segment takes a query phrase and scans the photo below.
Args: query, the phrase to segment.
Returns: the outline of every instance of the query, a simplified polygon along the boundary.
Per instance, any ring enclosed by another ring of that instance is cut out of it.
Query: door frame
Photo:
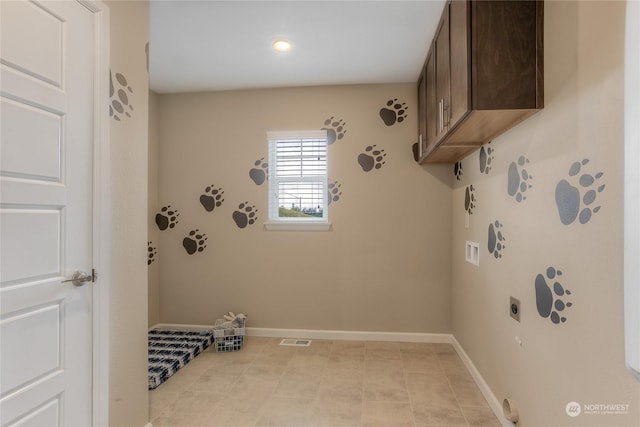
[[[640,93],[640,84],[636,76],[640,70],[640,48],[638,24],[640,23],[640,4],[634,1],[629,1],[626,5],[625,66],[624,110],[625,122],[625,139],[624,168],[625,177],[624,202],[625,206],[624,217],[624,305],[625,327],[625,352],[626,366],[639,382],[640,380],[640,268],[637,262],[640,251],[640,222],[638,218],[640,211],[640,204],[638,200],[640,193],[640,126],[637,121],[637,115],[640,110],[640,103],[637,98]]]
[[[94,83],[93,160],[93,266],[97,272],[97,281],[93,284],[92,311],[92,426],[109,426],[109,415],[110,319],[110,304],[109,293],[111,273],[111,238],[112,233],[111,220],[110,180],[111,163],[110,156],[109,76],[110,62],[110,16],[108,6],[101,0],[76,0],[94,14],[95,42]]]

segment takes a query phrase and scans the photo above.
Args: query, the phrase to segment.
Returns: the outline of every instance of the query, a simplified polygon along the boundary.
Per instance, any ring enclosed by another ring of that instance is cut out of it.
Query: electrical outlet
[[[510,297],[510,305],[509,309],[510,315],[513,319],[519,322],[520,322],[520,301],[514,297]]]

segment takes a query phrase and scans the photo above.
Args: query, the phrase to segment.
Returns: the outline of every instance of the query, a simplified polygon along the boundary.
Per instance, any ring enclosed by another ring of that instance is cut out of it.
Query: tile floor
[[[246,337],[243,349],[237,352],[221,353],[208,350],[197,357],[158,388],[150,392],[151,422],[154,427],[197,426],[275,426],[279,427],[298,426],[337,427],[360,426],[398,427],[403,426],[501,426],[451,344],[438,344],[313,340],[310,347],[280,346],[277,338]]]

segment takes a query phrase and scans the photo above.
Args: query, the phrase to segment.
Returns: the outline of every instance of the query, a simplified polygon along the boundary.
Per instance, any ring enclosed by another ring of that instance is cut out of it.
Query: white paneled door
[[[90,426],[92,421],[92,284],[91,280],[76,283],[66,282],[77,270],[91,274],[93,264],[93,179],[95,28],[93,13],[77,1],[48,1],[2,0],[0,4],[0,117],[0,148],[0,307],[0,425],[8,426]]]

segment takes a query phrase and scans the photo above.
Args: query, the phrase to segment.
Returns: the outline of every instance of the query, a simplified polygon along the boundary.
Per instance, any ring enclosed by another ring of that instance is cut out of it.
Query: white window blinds
[[[269,132],[267,135],[269,147],[269,221],[327,221],[327,204],[328,199],[327,186],[327,140],[326,131],[293,131],[289,132]]]

